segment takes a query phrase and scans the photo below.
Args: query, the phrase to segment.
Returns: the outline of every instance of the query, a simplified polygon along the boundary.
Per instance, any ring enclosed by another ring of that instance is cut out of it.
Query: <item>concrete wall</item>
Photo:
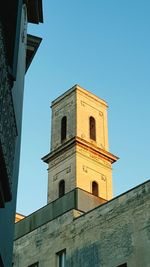
[[[74,210],[68,212],[32,231],[26,235],[15,240],[14,245],[14,267],[25,267],[38,261],[40,266],[45,267],[57,267],[57,253],[66,248],[66,267],[115,267],[126,262],[128,267],[150,267],[150,252],[149,254],[150,243],[150,181],[147,182],[93,210],[83,215]]]

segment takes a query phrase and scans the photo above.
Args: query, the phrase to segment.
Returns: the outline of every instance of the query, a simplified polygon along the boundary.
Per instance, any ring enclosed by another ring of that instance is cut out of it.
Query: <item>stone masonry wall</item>
[[[12,183],[13,163],[15,150],[15,146],[16,138],[17,134],[16,121],[12,96],[12,89],[10,85],[8,70],[8,67],[6,57],[5,44],[3,36],[2,26],[0,22],[0,144],[2,148],[4,160],[5,162],[7,173],[7,177],[9,185],[8,185],[11,189]],[[7,196],[9,197],[6,197],[6,201],[10,201],[11,200],[11,196]],[[2,176],[1,179],[3,178]]]
[[[150,185],[150,181],[145,183],[93,210],[83,215],[79,216],[76,210],[71,211],[44,225],[38,228],[26,235],[20,238],[15,240],[14,247],[14,267],[26,267],[35,262],[39,261],[39,267],[57,267],[57,253],[66,248],[66,267],[116,267],[126,262],[128,267],[150,267]]]

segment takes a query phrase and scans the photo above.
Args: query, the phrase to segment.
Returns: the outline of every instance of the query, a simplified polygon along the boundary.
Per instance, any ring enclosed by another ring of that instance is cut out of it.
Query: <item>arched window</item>
[[[61,121],[61,142],[62,142],[66,139],[67,129],[67,118],[68,117],[64,116]]]
[[[59,197],[62,197],[65,193],[65,181],[63,180],[62,179],[59,183]]]
[[[92,184],[92,194],[96,196],[98,196],[98,186],[97,182],[93,181]]]
[[[95,120],[92,116],[89,118],[89,122],[90,126],[89,124],[90,128],[90,139],[94,140],[95,142],[96,140],[96,124]]]

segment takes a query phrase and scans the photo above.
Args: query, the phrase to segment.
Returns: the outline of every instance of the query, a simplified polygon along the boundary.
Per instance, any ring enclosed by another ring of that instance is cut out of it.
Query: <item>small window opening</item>
[[[124,263],[118,266],[116,267],[127,267],[127,263]]]
[[[66,250],[63,250],[57,253],[57,266],[60,267],[66,267]]]
[[[37,263],[34,263],[27,267],[38,267],[39,266],[39,262],[35,262]]]
[[[96,124],[95,119],[91,116],[89,120],[90,126],[90,139],[94,140],[95,142],[96,140]]]
[[[67,129],[67,118],[68,117],[64,116],[61,121],[61,142],[62,142],[66,139]]]
[[[65,193],[65,181],[63,180],[62,179],[59,183],[59,197],[62,197]]]
[[[92,194],[96,196],[98,196],[98,185],[95,181],[93,182],[92,183]]]

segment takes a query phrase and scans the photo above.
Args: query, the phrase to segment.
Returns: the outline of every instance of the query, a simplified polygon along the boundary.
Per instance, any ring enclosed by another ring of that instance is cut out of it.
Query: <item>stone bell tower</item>
[[[61,197],[67,193],[78,188],[102,200],[102,203],[112,198],[112,165],[118,158],[109,152],[108,143],[107,109],[107,103],[93,94],[82,88],[77,84],[53,101],[51,106],[52,110],[51,142],[51,152],[42,159],[48,164],[48,203],[49,203]]]

